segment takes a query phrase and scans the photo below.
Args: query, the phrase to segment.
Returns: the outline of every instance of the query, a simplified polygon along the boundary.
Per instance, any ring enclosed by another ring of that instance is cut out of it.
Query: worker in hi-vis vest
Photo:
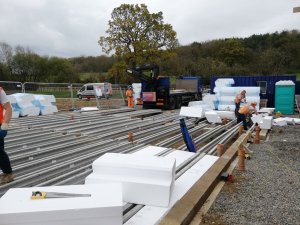
[[[242,91],[238,94],[236,95],[234,100],[235,102],[235,114],[237,118],[238,111],[240,107],[240,104],[241,102],[246,103],[246,91],[244,90]]]
[[[241,122],[243,122],[244,130],[247,130],[247,127],[246,116],[250,114],[255,113],[257,114],[256,107],[257,103],[255,102],[251,102],[251,104],[248,104],[244,106],[240,107],[239,111],[238,109],[237,118],[237,124]]]
[[[126,92],[126,95],[128,103],[128,107],[130,108],[134,108],[134,103],[133,96],[134,92],[133,91],[132,86],[128,86],[128,88]]]

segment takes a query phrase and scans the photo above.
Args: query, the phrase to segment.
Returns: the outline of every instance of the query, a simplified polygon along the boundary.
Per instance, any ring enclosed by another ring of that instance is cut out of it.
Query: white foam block
[[[195,154],[196,153],[185,151],[179,150],[175,150],[173,151],[167,155],[163,157],[166,158],[175,159],[176,161],[176,165],[179,166],[185,161],[190,158],[194,156]]]
[[[217,115],[222,119],[226,118],[228,119],[233,120],[237,117],[235,117],[235,113],[231,111],[216,111]]]
[[[138,204],[161,206],[168,207],[171,194],[173,189],[175,178],[175,170],[176,164],[175,160],[162,157],[152,156],[147,156],[147,157],[131,154],[107,153],[93,162],[93,173],[86,178],[85,183],[88,184],[97,184],[105,182],[118,182],[122,183],[123,199],[128,202]]]
[[[273,113],[275,109],[276,108],[262,108],[257,112],[262,113],[267,113],[271,115],[272,113],[273,115]]]
[[[168,148],[163,147],[153,146],[148,146],[144,148],[139,150],[140,151],[137,151],[131,154],[142,156],[154,156],[167,149]]]
[[[110,183],[99,185],[78,185],[62,186],[42,187],[20,188],[10,189],[0,200],[0,225],[30,225],[34,224],[53,225],[63,225],[67,224],[84,225],[88,224],[91,225],[106,224],[113,225],[122,224],[122,196],[121,185]],[[36,200],[31,200],[31,195],[32,191],[55,192],[86,194],[91,194],[91,197],[63,198],[44,199]]]
[[[278,126],[287,126],[287,122],[285,118],[277,118],[273,120],[273,125]]]
[[[264,117],[263,118],[261,122],[259,122],[259,125],[262,130],[263,129],[271,129],[273,120],[273,117],[271,116],[266,116]]]
[[[179,115],[182,116],[190,117],[203,118],[204,116],[204,110],[200,107],[181,107],[181,109]]]
[[[220,117],[215,111],[207,111],[206,113],[205,111],[206,120],[207,118],[208,122],[213,123],[222,123],[222,121]]]
[[[219,157],[213,156],[207,157],[205,156],[191,168],[176,180],[173,193],[171,199],[170,204],[168,208],[164,207],[145,206],[125,223],[125,225],[151,225],[158,224],[164,215],[174,206],[176,202],[180,200],[187,192],[201,177],[215,162]]]
[[[257,123],[262,123],[263,117],[262,115],[257,115],[253,114],[251,118],[251,119],[254,124]]]

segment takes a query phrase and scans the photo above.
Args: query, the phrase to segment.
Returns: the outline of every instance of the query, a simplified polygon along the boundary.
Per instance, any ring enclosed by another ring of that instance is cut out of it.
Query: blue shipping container
[[[260,98],[263,99],[267,99],[267,107],[273,107],[274,109],[275,103],[275,84],[277,81],[284,80],[292,80],[295,84],[296,80],[296,75],[278,75],[276,76],[230,76],[222,77],[216,76],[211,78],[210,88],[211,90],[211,94],[214,94],[213,89],[214,91],[215,85],[215,81],[220,78],[220,79],[225,78],[230,78],[234,79],[234,86],[248,87],[249,86],[260,86],[261,88]]]

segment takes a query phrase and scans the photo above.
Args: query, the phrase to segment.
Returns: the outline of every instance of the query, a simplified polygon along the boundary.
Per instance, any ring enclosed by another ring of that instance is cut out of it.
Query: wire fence
[[[84,84],[82,83],[49,83],[31,82],[27,82],[21,83],[23,82],[4,81],[0,81],[0,86],[4,88],[4,89],[7,94],[24,93],[40,94],[53,95],[57,98],[77,98],[77,93]],[[127,85],[119,84],[112,84],[112,94],[110,97],[114,99],[124,99],[124,94],[126,90]]]

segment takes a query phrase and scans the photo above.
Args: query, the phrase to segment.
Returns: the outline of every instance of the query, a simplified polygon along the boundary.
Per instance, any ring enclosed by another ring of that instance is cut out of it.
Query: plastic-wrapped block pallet
[[[41,187],[22,188],[10,189],[0,200],[0,225],[85,225],[97,225],[101,224],[110,225],[122,225],[123,216],[122,218],[123,209],[121,185],[113,183],[106,183],[99,185],[77,185],[63,186]],[[31,200],[30,196],[31,196],[32,191],[37,191],[85,194],[91,194],[91,197],[61,198]]]
[[[57,106],[53,105],[56,101],[54,96],[52,95],[34,95],[34,99],[32,102],[36,107],[40,108],[40,113],[41,115],[45,115],[52,114],[58,112]]]
[[[105,182],[118,182],[122,183],[123,199],[127,202],[138,204],[161,206],[165,207],[169,205],[170,197],[173,189],[175,178],[175,168],[176,164],[175,159],[170,159],[154,156],[143,157],[138,155],[130,154],[107,153],[102,156],[93,162],[93,173],[86,178],[85,183],[88,184],[99,184]]]
[[[12,118],[18,118],[20,115],[20,108],[17,104],[17,102],[16,97],[12,95],[8,95],[8,99],[11,104],[13,112],[12,110]]]
[[[40,111],[41,110],[37,107],[33,105],[32,101],[34,101],[34,95],[30,94],[17,93],[12,95],[13,96],[16,98],[17,104],[20,109],[20,116],[35,116],[39,115]]]

